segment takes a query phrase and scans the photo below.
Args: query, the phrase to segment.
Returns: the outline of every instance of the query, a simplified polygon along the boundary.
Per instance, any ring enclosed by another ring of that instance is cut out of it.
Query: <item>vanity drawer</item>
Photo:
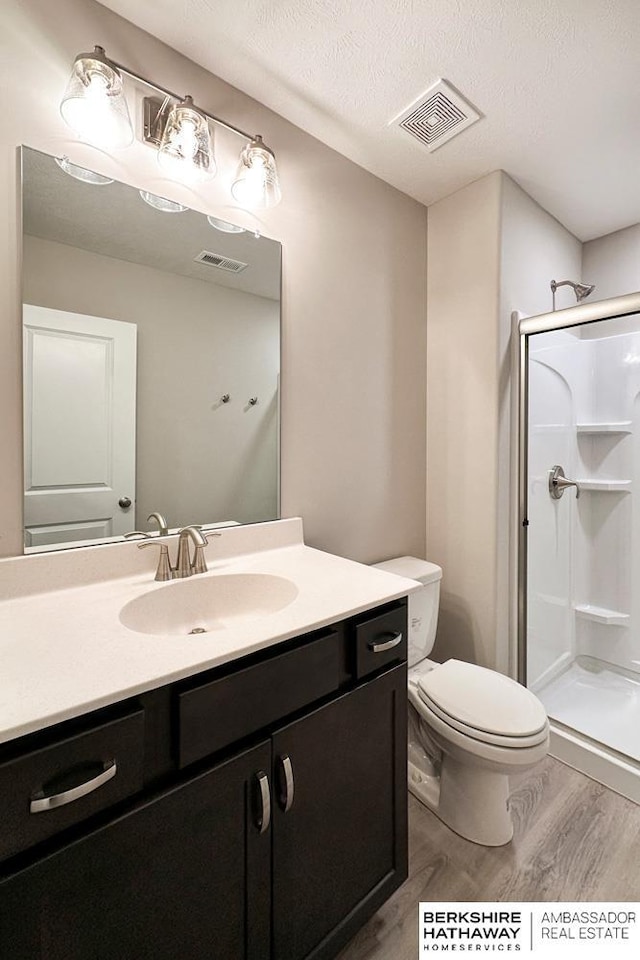
[[[388,665],[405,661],[407,657],[407,608],[405,603],[381,614],[360,620],[355,626],[355,675],[359,679]]]
[[[8,857],[54,835],[142,789],[143,782],[144,734],[144,710],[139,710],[0,764],[0,794],[2,806],[0,833],[0,858]]]
[[[179,730],[178,745],[178,765],[182,768],[255,732],[337,690],[345,678],[344,655],[344,634],[342,630],[331,630],[320,637],[299,647],[180,693],[178,697]]]

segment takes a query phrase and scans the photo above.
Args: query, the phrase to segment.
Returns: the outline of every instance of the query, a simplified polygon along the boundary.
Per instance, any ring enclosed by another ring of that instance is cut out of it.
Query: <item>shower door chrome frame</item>
[[[640,291],[623,296],[590,303],[582,303],[569,308],[521,319],[518,324],[519,342],[519,359],[517,370],[518,413],[517,448],[518,476],[518,539],[517,562],[518,606],[517,627],[517,679],[526,687],[527,679],[526,646],[527,620],[528,477],[528,388],[529,335],[552,331],[640,313]]]

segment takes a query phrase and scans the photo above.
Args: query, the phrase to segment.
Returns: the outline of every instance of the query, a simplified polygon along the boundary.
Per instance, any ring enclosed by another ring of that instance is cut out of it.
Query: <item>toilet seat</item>
[[[545,741],[548,735],[548,720],[542,704],[531,692],[513,680],[492,670],[452,659],[417,678],[416,687],[420,702],[443,723],[476,741],[501,747],[520,749],[535,746]]]

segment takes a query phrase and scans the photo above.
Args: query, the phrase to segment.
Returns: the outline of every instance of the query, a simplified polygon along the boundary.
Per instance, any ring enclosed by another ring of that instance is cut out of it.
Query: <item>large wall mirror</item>
[[[276,242],[186,208],[163,209],[163,201],[117,181],[85,182],[70,174],[54,157],[22,147],[23,193],[23,252],[25,551],[54,549],[119,538],[134,530],[149,530],[148,515],[159,511],[173,529],[192,523],[249,523],[279,517],[279,403],[281,246]]]

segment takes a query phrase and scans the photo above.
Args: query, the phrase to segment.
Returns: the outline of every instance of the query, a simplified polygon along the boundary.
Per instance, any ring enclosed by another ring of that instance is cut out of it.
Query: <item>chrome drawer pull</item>
[[[288,813],[293,804],[295,787],[291,759],[287,754],[278,757],[278,762],[280,765],[280,774],[279,778],[280,782],[278,801],[284,813]],[[284,782],[281,781],[284,777]]]
[[[73,802],[91,793],[115,777],[117,770],[116,759],[105,762],[103,771],[91,779],[67,791],[47,797],[32,799],[30,803],[30,813],[36,813],[47,811]]]
[[[256,779],[260,792],[259,801],[260,799],[260,810],[256,813],[255,824],[261,834],[265,833],[269,827],[271,818],[271,805],[268,776],[263,772],[256,773]]]
[[[397,646],[402,642],[403,638],[402,632],[398,632],[396,633],[390,633],[382,634],[381,636],[390,638],[381,642],[372,641],[368,643],[369,649],[374,653],[384,652]]]

